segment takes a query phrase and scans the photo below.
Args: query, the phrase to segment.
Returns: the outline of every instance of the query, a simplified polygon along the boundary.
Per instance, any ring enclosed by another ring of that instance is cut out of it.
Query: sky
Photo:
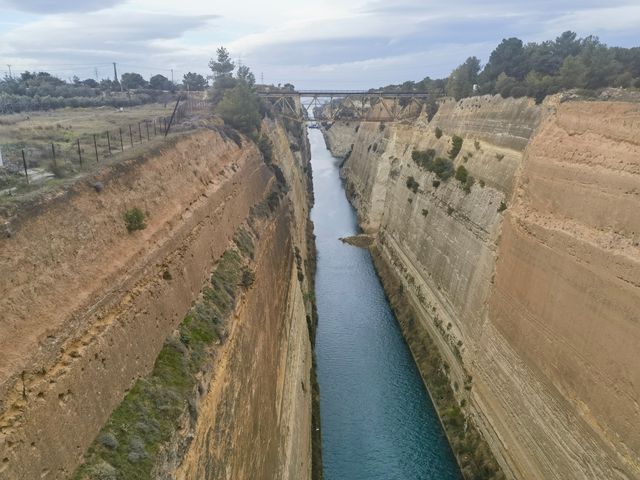
[[[265,83],[292,83],[299,88],[326,88],[360,89],[431,77],[445,77],[469,56],[477,56],[484,64],[497,44],[504,38],[516,36],[526,42],[553,39],[566,30],[576,31],[581,36],[596,35],[606,44],[625,47],[640,46],[640,0],[437,0],[316,0],[312,2],[305,0],[205,0],[0,0],[0,75],[8,74],[9,64],[14,74],[26,70],[45,70],[65,79],[77,74],[81,79],[113,77],[112,61],[117,63],[119,74],[135,71],[146,77],[159,73],[179,81],[187,71],[208,74],[207,64],[218,46],[226,46],[236,61],[251,67],[259,83],[262,77]]]

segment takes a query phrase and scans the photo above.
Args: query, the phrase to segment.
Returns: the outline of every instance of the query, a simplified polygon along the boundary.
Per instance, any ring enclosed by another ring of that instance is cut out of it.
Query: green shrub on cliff
[[[432,166],[431,171],[435,173],[440,180],[445,181],[449,179],[454,173],[453,163],[448,159],[440,157],[434,161]]]
[[[450,159],[453,160],[456,158],[460,151],[462,147],[463,143],[463,139],[457,135],[453,135],[452,140],[452,145],[451,149],[448,153]]]
[[[440,139],[442,137],[443,133],[443,131],[438,127],[436,127],[435,130],[435,135],[437,139]]]
[[[412,151],[412,158],[417,165],[422,168],[428,171],[432,171],[431,170],[436,153],[435,149],[428,149],[424,151],[420,151],[416,150]]]
[[[471,188],[475,182],[474,176],[468,175],[467,178],[462,187],[464,192],[468,194],[469,193],[471,192]]]
[[[415,179],[413,176],[409,176],[406,183],[408,189],[414,192],[412,193],[417,193],[419,188],[419,184]]]
[[[273,145],[270,139],[265,135],[261,134],[257,143],[259,149],[263,156],[265,163],[270,164],[273,159]]]
[[[146,225],[144,221],[146,215],[138,208],[133,208],[124,213],[123,217],[128,231],[130,233],[137,230],[141,230],[146,228]]]
[[[465,183],[467,179],[468,175],[468,172],[466,168],[462,165],[460,165],[456,170],[455,175],[455,179],[461,182],[461,183]]]

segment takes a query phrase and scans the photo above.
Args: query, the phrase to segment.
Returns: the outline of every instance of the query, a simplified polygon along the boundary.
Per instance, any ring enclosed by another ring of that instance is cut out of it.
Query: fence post
[[[165,135],[163,136],[167,137],[173,121],[175,117],[180,103],[181,97],[182,96],[178,96],[175,107],[174,108],[171,117],[169,121],[169,124],[165,131]]]
[[[130,124],[129,125],[129,129],[130,137],[131,146],[133,149],[133,143],[132,128]]]
[[[154,137],[157,136],[156,122],[155,118],[153,121],[154,133]]]
[[[149,122],[146,120],[145,119],[145,123],[147,135],[147,140],[150,141],[149,126]]]
[[[80,167],[82,167],[82,159],[80,143],[79,138],[77,140],[77,148],[78,152],[79,160]]]
[[[27,184],[29,184],[29,179],[28,175],[26,159],[25,158],[24,149],[21,150],[22,154],[22,157],[25,174]]]
[[[99,162],[99,160],[97,146],[96,135],[94,134],[93,136],[94,146],[96,158],[96,162]]]
[[[119,126],[119,133],[120,137],[121,149],[122,153],[124,151],[123,144],[123,139],[122,130]]]
[[[140,122],[138,122],[139,138],[140,143],[142,143],[142,138],[141,127]]]
[[[107,135],[108,147],[109,155],[113,154],[112,153],[111,149],[110,136],[109,131],[107,131],[106,134]]]
[[[51,144],[52,150],[52,155],[53,165],[56,166],[57,166],[56,158],[55,149],[54,143]]]

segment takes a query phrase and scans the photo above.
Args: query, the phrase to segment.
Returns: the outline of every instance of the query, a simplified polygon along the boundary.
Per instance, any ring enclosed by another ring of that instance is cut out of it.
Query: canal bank
[[[358,230],[356,215],[346,197],[339,175],[338,160],[330,155],[319,130],[309,130],[313,168],[315,204],[311,213],[315,228],[318,259],[316,278],[316,295],[319,319],[315,346],[321,397],[324,479],[458,479],[461,475],[412,356],[390,307],[368,251],[342,243],[338,238],[356,234]]]

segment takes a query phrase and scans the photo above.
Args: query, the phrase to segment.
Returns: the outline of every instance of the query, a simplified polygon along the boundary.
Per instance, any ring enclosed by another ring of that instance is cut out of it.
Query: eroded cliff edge
[[[12,223],[12,237],[0,239],[1,298],[0,443],[0,478],[69,478],[91,445],[84,469],[76,473],[83,478],[142,472],[161,478],[312,478],[312,401],[314,394],[312,339],[315,323],[312,301],[313,257],[312,229],[308,219],[311,187],[308,149],[305,133],[266,119],[264,129],[273,144],[272,157],[268,162],[252,142],[225,127],[214,127],[182,138],[141,159],[120,164],[58,196],[35,204]],[[134,206],[147,213],[147,229],[128,234],[121,215]]]
[[[324,133],[333,154],[347,158],[342,170],[351,200],[358,211],[363,229],[376,235],[374,254],[391,299],[406,303],[398,317],[407,333],[407,319],[417,337],[428,332],[425,343],[436,345],[451,388],[461,408],[483,434],[506,475],[511,478],[567,479],[640,478],[640,438],[634,426],[640,424],[640,360],[636,355],[640,337],[640,252],[639,243],[640,171],[640,105],[632,103],[600,102],[560,102],[553,97],[540,106],[527,99],[476,97],[461,101],[445,100],[430,121],[424,115],[413,123],[335,122]],[[433,150],[436,156],[447,157],[455,134],[464,140],[453,166],[463,165],[476,182],[466,188],[454,178],[444,181],[412,159],[412,152]]]

